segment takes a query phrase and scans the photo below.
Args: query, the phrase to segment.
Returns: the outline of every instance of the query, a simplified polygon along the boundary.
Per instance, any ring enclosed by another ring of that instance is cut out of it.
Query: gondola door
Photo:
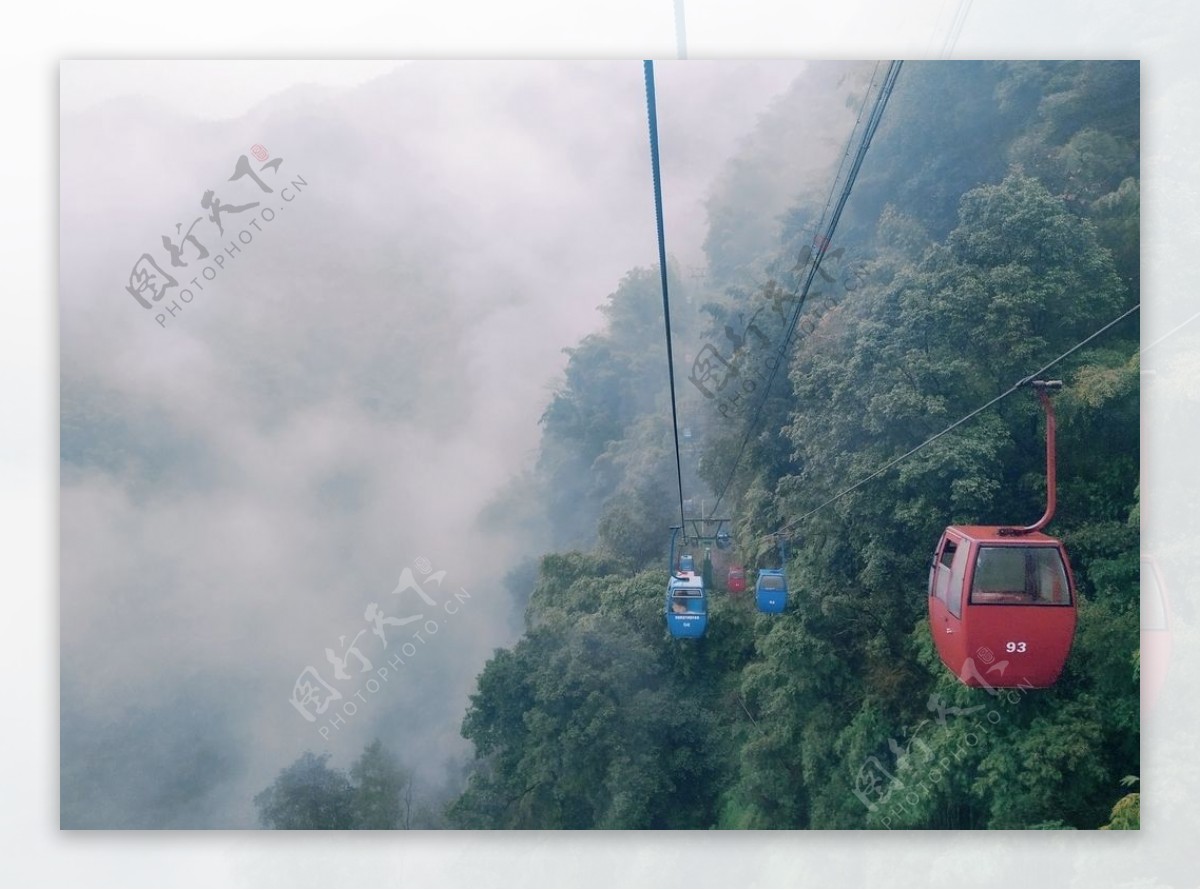
[[[930,572],[929,585],[929,617],[932,634],[938,654],[942,661],[955,675],[959,675],[967,653],[963,622],[963,582],[970,557],[971,543],[947,530],[939,543]]]

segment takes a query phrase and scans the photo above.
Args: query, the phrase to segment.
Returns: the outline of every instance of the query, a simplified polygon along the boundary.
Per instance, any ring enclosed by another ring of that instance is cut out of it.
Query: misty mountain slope
[[[823,509],[824,502],[916,446],[1139,302],[1137,66],[1119,62],[1024,63],[907,63],[847,211],[844,250],[811,306],[770,398],[731,419],[689,387],[687,345],[677,375],[698,441],[686,458],[700,478],[683,496],[727,489],[736,556],[753,572],[779,559],[771,534],[787,531],[790,604],[783,616],[758,615],[749,596],[727,596],[718,577],[704,640],[671,641],[663,627],[663,568],[677,505],[666,406],[639,374],[653,309],[633,276],[613,295],[608,328],[571,349],[565,383],[551,396],[544,420],[539,483],[553,529],[591,537],[513,579],[529,588],[523,637],[495,654],[480,675],[462,729],[475,751],[467,788],[448,811],[452,824],[473,828],[1099,828],[1137,825],[1125,777],[1139,774],[1139,323],[1135,315],[1053,368],[1066,385],[1058,397],[1059,502],[1051,532],[1064,538],[1078,585],[1079,623],[1071,658],[1054,688],[1005,692],[961,686],[937,660],[926,616],[929,554],[945,524],[1031,521],[1045,506],[1042,411],[1025,390]],[[777,239],[747,247],[734,220],[750,217],[775,174],[750,162],[795,132],[803,91],[794,90],[764,117],[712,195],[707,274],[693,288],[673,269],[672,291],[697,302],[683,341],[694,349],[709,343],[731,363],[733,384],[779,347],[767,322],[788,282],[762,280],[796,262],[820,210],[819,192],[799,187],[757,229]],[[761,338],[746,326],[751,317],[765,319]]]
[[[239,827],[254,825],[253,796],[304,750],[328,750],[343,765],[377,734],[419,775],[418,788],[440,788],[447,765],[467,750],[457,731],[473,682],[490,651],[511,641],[512,598],[500,579],[528,555],[520,539],[476,522],[480,512],[536,448],[547,383],[565,367],[561,347],[600,327],[596,307],[629,270],[655,261],[641,72],[637,63],[411,63],[354,90],[294,90],[234,121],[194,122],[186,110],[124,100],[64,118],[61,124],[62,824],[66,827]],[[304,719],[289,700],[298,677],[311,666],[349,701],[356,684],[335,680],[325,653],[358,639],[373,666],[392,658],[364,616],[372,603],[395,616],[397,578],[426,564],[442,578],[439,596],[466,589],[471,596],[405,670],[339,726]],[[802,64],[705,64],[663,75],[711,101],[676,105],[668,134],[691,134],[693,160],[664,184],[678,200],[699,201],[713,173],[757,112],[803,68]],[[147,311],[125,289],[143,252],[178,283]],[[679,249],[699,253],[700,224],[683,216]],[[250,166],[269,192],[234,165],[257,144],[267,155]],[[200,203],[209,190],[224,206],[220,233]],[[172,266],[163,236],[179,245],[184,266]]]

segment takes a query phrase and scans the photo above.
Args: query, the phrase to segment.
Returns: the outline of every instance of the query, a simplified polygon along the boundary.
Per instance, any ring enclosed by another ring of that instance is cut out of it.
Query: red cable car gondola
[[[1047,417],[1047,509],[1036,524],[1020,528],[997,526],[949,526],[943,534],[934,555],[929,578],[929,613],[931,630],[940,659],[967,686],[1042,688],[1056,683],[1071,649],[1076,625],[1076,596],[1072,571],[1062,542],[1041,532],[1053,516],[1056,502],[1055,453],[1055,418],[1047,391],[1062,386],[1060,381],[1032,381]]]

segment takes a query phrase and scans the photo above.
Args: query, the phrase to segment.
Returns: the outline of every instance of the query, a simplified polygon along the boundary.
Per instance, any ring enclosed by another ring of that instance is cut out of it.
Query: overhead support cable
[[[662,196],[653,61],[644,60],[644,69],[656,219],[661,287],[662,294],[672,417],[672,427],[677,477],[681,526],[685,525],[684,503],[679,436],[678,410],[675,381],[668,286],[668,279]]]
[[[892,61],[889,65],[860,137],[853,159],[839,190],[837,183],[841,179],[846,155],[837,173],[826,210],[827,214],[834,194],[839,195],[827,220],[822,214],[823,231],[816,241],[806,277],[797,297],[785,334],[777,350],[777,354],[757,405],[749,416],[745,433],[740,444],[732,466],[712,508],[712,515],[715,515],[736,473],[780,368],[787,365],[787,353],[809,292],[831,243],[841,217],[874,136],[877,130],[901,69],[902,61]]]
[[[1140,309],[1139,302],[1031,374],[1020,379],[1006,390],[904,453],[886,463],[870,474],[841,490],[814,508],[780,529],[759,539],[765,540],[785,534],[809,518],[913,456],[936,441],[1025,386],[1040,378],[1042,374]]]

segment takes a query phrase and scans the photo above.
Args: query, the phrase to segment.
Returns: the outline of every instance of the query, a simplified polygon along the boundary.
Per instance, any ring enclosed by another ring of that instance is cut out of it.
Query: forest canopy
[[[759,615],[750,598],[725,593],[719,570],[704,639],[675,642],[663,628],[669,528],[679,517],[658,269],[631,269],[604,302],[604,326],[567,349],[566,371],[544,409],[538,462],[488,508],[528,534],[529,558],[504,583],[523,619],[523,636],[495,653],[480,674],[460,731],[475,748],[459,794],[429,823],[481,829],[1137,828],[1140,799],[1128,789],[1139,772],[1139,331],[1136,313],[1081,349],[1078,343],[1139,302],[1139,70],[1137,62],[906,62],[829,252],[826,273],[771,385],[730,413],[687,376],[704,343],[750,367],[779,348],[791,297],[785,271],[811,254],[826,195],[817,185],[797,194],[785,214],[743,226],[774,177],[745,161],[788,163],[787,151],[770,154],[805,118],[805,91],[793,90],[770,108],[711,191],[703,275],[668,268],[674,313],[685,508],[699,514],[719,498],[731,521],[732,551],[719,566],[773,567],[781,556],[772,536],[784,528],[791,602],[783,615]],[[1058,357],[1058,510],[1050,530],[1068,549],[1078,587],[1078,631],[1065,671],[1052,689],[978,690],[960,685],[937,659],[926,615],[926,585],[932,548],[949,523],[1030,523],[1046,504],[1043,415],[1036,399],[1022,389],[851,492],[842,492]],[[399,828],[397,802],[412,783],[406,768],[376,746],[346,776],[307,754],[256,799],[265,826],[353,827],[356,820]],[[864,84],[849,75],[835,84],[849,109],[863,101]],[[306,775],[324,791],[319,807],[294,789]]]
[[[1037,400],[1020,392],[807,520],[793,531],[786,568],[797,596],[784,616],[762,616],[737,597],[715,596],[706,638],[682,645],[666,637],[661,613],[674,478],[654,270],[633,270],[609,298],[606,328],[571,350],[566,376],[546,411],[536,485],[563,551],[543,556],[527,602],[525,637],[487,663],[462,728],[477,754],[465,791],[448,810],[452,825],[477,828],[1058,828],[1137,827],[1122,780],[1139,772],[1138,637],[1138,325],[1134,317],[1058,363],[1059,508],[1051,529],[1069,548],[1079,589],[1079,629],[1065,673],[1053,689],[994,692],[963,687],[937,662],[925,616],[925,582],[931,548],[948,523],[1029,522],[1040,514],[1045,496],[1042,419]],[[762,540],[1038,369],[1138,302],[1139,69],[1136,63],[907,63],[834,242],[845,276],[788,351],[788,368],[750,417],[725,418],[694,392],[684,408],[697,441],[684,494],[711,499],[726,483],[736,549],[748,567],[769,565],[774,551]],[[709,231],[704,320],[682,321],[674,336],[769,351],[783,317],[762,312],[756,338],[744,322],[778,295],[779,280],[746,281],[752,251],[728,227]],[[820,206],[804,195],[776,226],[775,260],[795,259],[814,236]],[[745,214],[738,191],[716,187],[709,205],[713,220]],[[756,139],[804,112],[801,96],[762,119]],[[672,296],[696,289],[673,269]],[[888,791],[909,788],[898,808]]]

